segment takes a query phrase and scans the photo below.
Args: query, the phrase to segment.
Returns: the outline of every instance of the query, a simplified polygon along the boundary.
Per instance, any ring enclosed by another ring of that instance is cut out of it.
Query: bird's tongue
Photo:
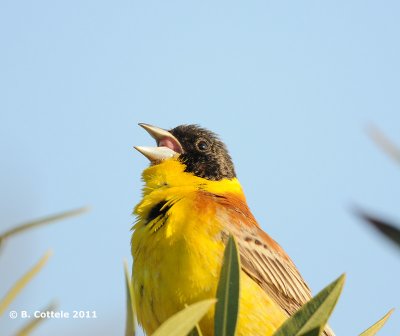
[[[173,140],[175,139],[168,138],[164,138],[160,140],[158,144],[159,147],[165,147],[169,148],[177,153],[181,153],[181,147]]]

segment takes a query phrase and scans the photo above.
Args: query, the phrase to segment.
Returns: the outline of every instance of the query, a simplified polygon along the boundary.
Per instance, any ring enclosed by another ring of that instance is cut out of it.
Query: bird
[[[249,209],[243,189],[237,177],[232,159],[226,146],[216,133],[196,125],[181,125],[168,130],[148,124],[139,123],[157,143],[154,147],[138,146],[134,147],[149,160],[150,164],[142,173],[143,186],[142,198],[133,211],[136,221],[132,229],[131,248],[133,260],[132,277],[137,319],[147,335],[151,335],[164,321],[187,306],[202,300],[215,297],[225,246],[230,235],[235,237],[241,262],[239,304],[239,311],[236,334],[241,336],[254,335],[270,336],[304,304],[312,298],[311,291],[291,259],[277,242],[264,232]],[[202,335],[214,336],[214,307],[199,322]],[[324,336],[335,336],[330,327],[326,326],[323,332]]]

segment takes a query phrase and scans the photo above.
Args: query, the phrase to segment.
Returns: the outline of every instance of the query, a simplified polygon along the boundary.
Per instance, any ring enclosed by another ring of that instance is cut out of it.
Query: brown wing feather
[[[280,306],[289,316],[293,315],[296,311],[312,297],[310,289],[289,257],[279,245],[267,234],[261,229],[249,209],[244,198],[233,194],[226,195],[212,195],[213,199],[222,206],[218,208],[217,213],[221,220],[227,223],[226,229],[227,233],[231,233],[236,237],[239,249],[241,260],[242,270],[247,274],[265,290]],[[327,325],[323,335],[330,336],[335,335]]]

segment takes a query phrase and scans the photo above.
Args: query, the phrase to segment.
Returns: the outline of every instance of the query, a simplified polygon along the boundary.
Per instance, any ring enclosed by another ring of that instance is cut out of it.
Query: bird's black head
[[[220,180],[226,178],[231,179],[236,176],[232,160],[224,143],[220,140],[216,134],[197,125],[181,125],[169,131],[179,142],[182,148],[182,152],[179,157],[179,160],[186,165],[185,171],[190,172],[199,177],[205,178],[209,180]]]
[[[172,157],[176,157],[181,162],[185,165],[185,171],[192,173],[196,176],[210,180],[217,181],[225,178],[231,179],[236,177],[233,163],[225,145],[216,134],[197,125],[180,125],[168,131],[157,127],[146,124],[140,124],[157,142],[157,147],[134,147],[148,158],[154,164]]]

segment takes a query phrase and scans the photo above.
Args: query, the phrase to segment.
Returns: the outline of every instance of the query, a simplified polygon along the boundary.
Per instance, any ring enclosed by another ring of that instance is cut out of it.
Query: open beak
[[[138,124],[147,131],[156,141],[158,147],[153,147],[135,146],[134,148],[146,157],[154,164],[158,163],[162,161],[170,158],[179,156],[183,151],[182,147],[178,140],[168,131],[158,127],[143,123]]]

